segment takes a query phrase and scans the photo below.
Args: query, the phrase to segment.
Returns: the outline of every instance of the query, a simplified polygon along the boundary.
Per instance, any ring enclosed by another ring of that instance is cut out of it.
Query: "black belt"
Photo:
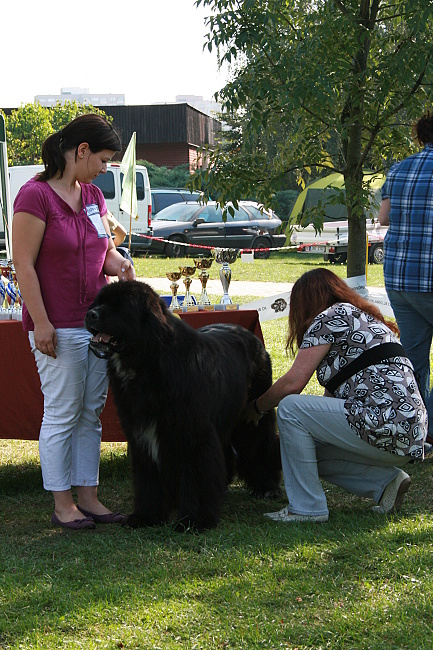
[[[377,345],[364,351],[355,359],[342,369],[331,379],[326,383],[325,388],[332,393],[346,380],[360,371],[370,366],[397,356],[407,358],[407,354],[404,347],[398,343],[389,342]]]

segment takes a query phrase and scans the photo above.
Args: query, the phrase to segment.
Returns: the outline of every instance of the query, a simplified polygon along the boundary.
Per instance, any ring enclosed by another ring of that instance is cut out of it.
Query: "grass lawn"
[[[283,252],[279,253],[272,253],[268,260],[254,260],[253,264],[243,262],[239,259],[234,263],[230,265],[232,272],[232,281],[253,281],[294,282],[302,273],[313,268],[325,265],[342,277],[346,277],[346,265],[335,265],[325,264],[321,255],[310,255],[293,252]],[[165,277],[166,271],[176,271],[180,265],[194,265],[193,258],[180,258],[176,259],[152,256],[153,257],[136,257],[134,261],[137,275],[143,277]],[[371,286],[384,286],[382,265],[369,265],[367,271],[367,283]],[[220,265],[214,261],[209,271],[210,279],[218,279]],[[171,282],[167,279],[167,293]]]
[[[0,440],[0,646],[1,650],[36,649],[208,649],[377,650],[431,650],[433,643],[433,481],[432,460],[408,466],[413,482],[400,516],[379,516],[371,512],[370,503],[324,483],[331,513],[328,524],[281,525],[265,519],[262,513],[285,506],[285,501],[252,500],[241,485],[230,486],[218,528],[200,535],[178,534],[169,527],[135,530],[100,525],[93,531],[74,532],[51,527],[52,498],[42,490],[37,443]],[[133,504],[126,445],[103,443],[100,497],[110,507],[128,512]],[[234,263],[233,279],[251,280],[294,281],[305,269],[323,263],[319,258],[300,258],[290,254],[248,264]],[[284,351],[286,319],[263,323],[264,336],[273,360],[275,378],[282,374],[292,363]],[[174,260],[137,259],[137,272],[144,277],[164,276]],[[369,285],[383,286],[382,267],[368,267]],[[306,390],[317,394],[320,389],[313,378]],[[331,268],[345,276],[345,266]]]

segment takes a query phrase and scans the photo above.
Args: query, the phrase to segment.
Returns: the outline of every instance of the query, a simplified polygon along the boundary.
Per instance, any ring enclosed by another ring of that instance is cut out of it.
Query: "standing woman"
[[[44,487],[53,493],[55,508],[51,519],[55,525],[76,529],[94,528],[95,522],[116,523],[123,519],[122,514],[110,512],[97,498],[101,435],[100,415],[105,403],[108,387],[105,361],[97,358],[89,349],[90,335],[84,327],[85,314],[98,292],[107,281],[105,276],[118,276],[119,280],[135,279],[134,267],[115,250],[106,217],[107,209],[102,192],[91,181],[101,173],[106,173],[108,161],[121,149],[120,138],[108,120],[94,114],[86,114],[75,119],[58,132],[51,135],[42,145],[42,158],[45,170],[29,181],[20,189],[14,204],[13,235],[13,259],[23,300],[23,328],[28,332],[30,344],[36,360],[44,399],[44,412],[39,441],[40,456]],[[78,504],[73,499],[71,486],[77,486]]]
[[[290,370],[248,406],[247,418],[256,422],[268,410],[278,405],[277,410],[284,481],[289,504],[280,511],[266,514],[269,518],[282,522],[327,521],[329,516],[325,495],[320,477],[359,496],[372,499],[377,505],[372,509],[382,514],[399,509],[410,483],[410,476],[400,468],[414,458],[423,458],[423,446],[427,431],[427,414],[415,378],[412,366],[397,338],[398,329],[394,323],[385,321],[378,309],[355,292],[340,278],[327,269],[319,268],[303,274],[294,285],[291,294],[287,348],[298,348],[297,356]],[[319,383],[325,388],[325,396],[300,394],[316,370]]]

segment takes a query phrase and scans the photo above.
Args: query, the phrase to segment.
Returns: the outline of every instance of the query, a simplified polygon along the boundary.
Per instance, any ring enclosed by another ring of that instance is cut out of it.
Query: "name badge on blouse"
[[[99,212],[99,206],[96,204],[93,204],[86,206],[86,212],[88,217],[97,231],[98,238],[108,238],[109,236],[106,231]]]

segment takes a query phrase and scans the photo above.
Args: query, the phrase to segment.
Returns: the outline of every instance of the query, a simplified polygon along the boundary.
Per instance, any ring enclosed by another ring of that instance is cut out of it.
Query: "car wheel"
[[[384,256],[383,246],[382,244],[378,244],[371,247],[369,255],[369,259],[370,263],[377,264],[383,264]]]
[[[329,261],[332,263],[337,264],[341,264],[346,262],[347,260],[347,254],[345,253],[339,253],[332,255],[333,260],[332,258],[331,260],[331,254],[329,257]]]
[[[168,238],[172,243],[165,245],[164,251],[167,257],[172,257],[176,258],[185,256],[187,249],[185,246],[179,245],[175,242],[180,242],[185,243],[185,239],[179,235],[174,235]]]
[[[263,237],[258,237],[253,243],[253,248],[257,250],[254,251],[254,259],[268,259],[270,255],[270,250],[261,250],[269,248],[270,244],[268,240]]]

